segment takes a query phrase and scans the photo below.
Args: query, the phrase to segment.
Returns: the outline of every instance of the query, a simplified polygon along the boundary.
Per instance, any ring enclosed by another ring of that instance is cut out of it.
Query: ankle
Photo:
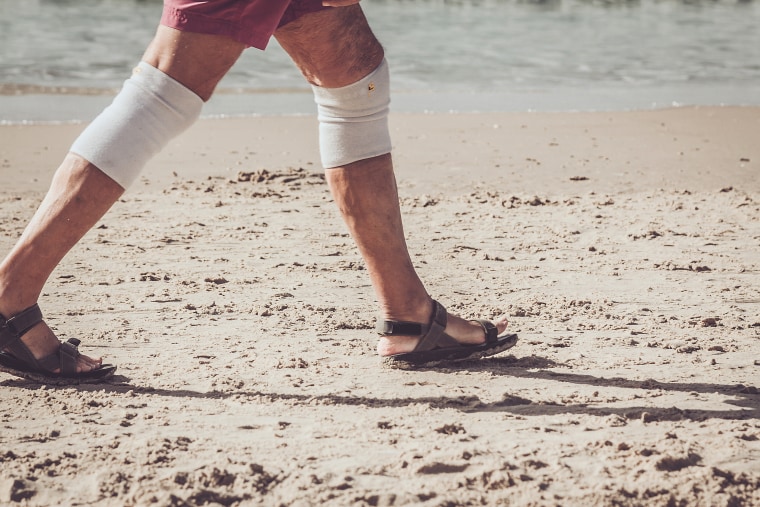
[[[433,308],[433,301],[431,297],[424,293],[424,296],[409,298],[400,303],[392,304],[381,304],[383,319],[388,320],[415,322],[426,324],[432,316]]]
[[[427,294],[413,300],[408,300],[405,304],[395,307],[383,306],[383,319],[389,320],[419,323],[425,325],[432,319],[433,307],[432,299]],[[420,336],[394,336],[380,335],[377,346],[377,352],[379,356],[384,357],[414,350],[419,340]]]
[[[0,315],[9,318],[17,314],[33,305],[37,302],[38,295],[33,295],[13,290],[10,284],[4,282],[5,278],[0,275]]]

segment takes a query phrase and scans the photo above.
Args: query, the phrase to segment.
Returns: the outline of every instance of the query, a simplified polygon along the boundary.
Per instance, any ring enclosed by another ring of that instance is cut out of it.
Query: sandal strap
[[[75,338],[71,338],[63,343],[61,343],[58,353],[59,353],[61,373],[65,375],[74,375],[77,371],[77,361],[80,354],[78,347],[81,341]]]
[[[456,346],[460,344],[444,332],[447,324],[447,311],[441,304],[433,299],[433,314],[430,323],[427,325],[415,322],[384,320],[380,319],[377,323],[377,331],[380,335],[387,336],[392,336],[396,335],[405,336],[421,336],[414,351],[424,351],[433,349],[439,346]]]
[[[433,316],[431,319],[431,323],[426,325],[418,322],[388,320],[378,319],[376,329],[378,334],[384,336],[422,336],[427,334],[431,325],[435,322],[437,317],[439,321],[442,319],[444,329],[446,321],[446,310],[437,301],[433,300]]]
[[[455,346],[460,344],[444,332],[447,324],[447,311],[441,304],[433,299],[433,315],[426,333],[420,339],[414,351],[422,351],[431,350],[439,346]]]
[[[419,336],[423,334],[424,325],[419,323],[402,321],[382,320],[378,320],[377,325],[377,333],[384,336],[392,336],[396,335],[403,336]]]
[[[43,371],[51,372],[60,368],[60,374],[66,376],[73,376],[77,371],[77,360],[80,355],[78,347],[81,342],[75,338],[71,338],[65,342],[60,343],[59,349],[49,355],[34,361],[36,368]]]
[[[0,350],[13,345],[13,343],[19,339],[31,328],[43,320],[42,312],[37,304],[35,304],[22,311],[10,318],[6,319],[0,328]]]
[[[424,352],[436,349],[453,349],[468,346],[461,343],[445,332],[448,316],[446,308],[433,299],[433,313],[430,323],[426,325],[414,322],[386,320],[379,319],[377,323],[377,330],[380,335],[389,336],[395,335],[412,336],[421,336],[413,352]],[[474,319],[482,328],[485,334],[485,344],[494,344],[499,342],[498,329],[491,321],[483,319]]]
[[[475,321],[479,323],[485,332],[486,338],[486,343],[495,343],[498,339],[498,330],[496,326],[490,321],[483,319],[475,319]]]

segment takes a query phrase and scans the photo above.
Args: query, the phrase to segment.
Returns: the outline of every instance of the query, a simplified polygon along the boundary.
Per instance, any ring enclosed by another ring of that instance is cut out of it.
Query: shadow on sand
[[[131,384],[129,378],[117,375],[110,384],[84,384],[76,387],[80,390],[119,393],[132,392],[160,397],[180,397],[204,399],[248,398],[252,401],[263,402],[285,401],[299,403],[353,406],[363,405],[370,408],[401,407],[413,404],[428,404],[433,408],[452,408],[467,412],[504,412],[524,416],[536,416],[561,414],[616,415],[630,419],[641,418],[645,411],[650,420],[687,420],[700,421],[713,418],[728,420],[745,420],[760,419],[760,391],[754,386],[702,383],[661,382],[653,379],[639,381],[619,377],[607,378],[581,374],[558,372],[552,369],[566,366],[546,358],[535,356],[520,358],[507,356],[463,363],[436,371],[458,372],[462,371],[477,372],[485,371],[498,375],[594,386],[603,389],[607,387],[712,394],[717,393],[732,397],[724,402],[737,407],[731,410],[680,409],[676,407],[630,407],[590,406],[584,403],[572,404],[549,403],[506,394],[501,401],[484,403],[477,396],[376,398],[364,396],[320,395],[243,390],[215,391],[203,392],[181,389],[173,390]],[[36,390],[40,384],[19,379],[0,381],[0,386]]]

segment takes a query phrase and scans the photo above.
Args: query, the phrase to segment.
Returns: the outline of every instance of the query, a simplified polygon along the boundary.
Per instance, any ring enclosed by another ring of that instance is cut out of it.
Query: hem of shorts
[[[244,44],[248,47],[253,47],[262,50],[266,48],[272,34],[265,34],[253,32],[249,32],[243,33],[241,29],[234,24],[223,21],[210,18],[197,14],[189,15],[177,9],[172,8],[165,9],[160,20],[160,24],[164,26],[186,32],[200,33],[227,36],[238,42]]]

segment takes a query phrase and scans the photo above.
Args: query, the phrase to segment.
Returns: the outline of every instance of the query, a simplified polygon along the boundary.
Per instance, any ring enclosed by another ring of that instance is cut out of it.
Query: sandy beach
[[[48,323],[64,338],[82,338],[82,349],[119,366],[111,384],[49,388],[0,373],[0,505],[39,506],[309,506],[314,505],[401,506],[760,506],[760,107],[686,107],[651,111],[571,113],[393,114],[391,124],[402,208],[412,257],[431,295],[454,312],[472,318],[508,315],[518,346],[496,357],[434,369],[405,371],[383,368],[375,352],[375,300],[364,265],[332,202],[319,165],[314,116],[202,119],[149,164],[141,179],[67,257],[52,276],[40,301]],[[0,252],[7,252],[39,204],[57,164],[83,125],[0,125]]]

